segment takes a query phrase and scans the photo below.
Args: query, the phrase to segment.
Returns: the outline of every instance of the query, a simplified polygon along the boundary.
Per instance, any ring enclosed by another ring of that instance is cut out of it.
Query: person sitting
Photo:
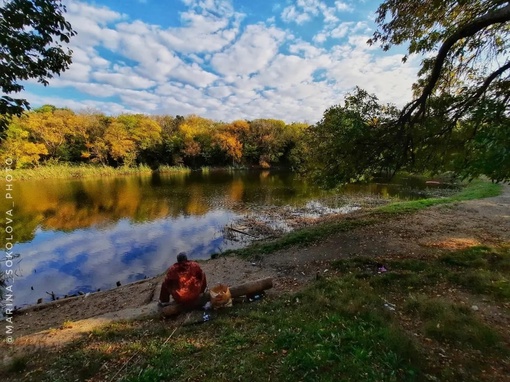
[[[200,294],[204,292],[207,286],[206,276],[197,262],[188,260],[186,253],[182,252],[177,255],[177,262],[168,269],[164,280],[162,284],[159,300],[159,305],[161,306],[168,303],[171,295],[176,303],[187,305],[191,305],[198,300]]]

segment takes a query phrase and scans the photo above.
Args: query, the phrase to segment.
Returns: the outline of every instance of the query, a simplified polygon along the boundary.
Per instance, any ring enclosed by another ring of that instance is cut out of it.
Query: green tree
[[[398,131],[390,122],[396,117],[397,109],[392,105],[380,105],[375,95],[368,94],[365,90],[357,88],[353,94],[347,96],[343,105],[337,105],[326,110],[321,121],[307,129],[305,136],[305,146],[310,149],[303,152],[307,155],[305,169],[314,179],[319,184],[326,187],[332,187],[338,184],[368,179],[375,173],[384,171],[393,173],[392,163],[395,158],[394,144],[398,139]]]
[[[510,1],[493,0],[455,1],[386,0],[378,8],[376,21],[379,26],[369,43],[380,43],[385,51],[396,45],[409,44],[404,61],[412,54],[425,56],[414,87],[415,98],[404,107],[396,121],[399,131],[400,140],[395,142],[400,153],[396,158],[395,166],[401,168],[422,168],[426,157],[435,171],[452,169],[465,178],[485,174],[496,180],[510,180],[507,156],[503,138],[508,132],[506,125],[510,109]],[[499,162],[499,168],[488,166],[489,157]]]
[[[12,115],[20,115],[24,110],[30,108],[27,99],[13,98],[7,94],[20,93],[24,88],[20,81],[34,79],[46,86],[54,74],[59,74],[67,69],[71,62],[72,51],[63,47],[62,43],[69,43],[70,39],[75,33],[70,24],[64,17],[66,9],[61,0],[5,0],[0,8],[0,87],[4,95],[0,99],[0,132],[4,131],[7,125],[8,117]]]

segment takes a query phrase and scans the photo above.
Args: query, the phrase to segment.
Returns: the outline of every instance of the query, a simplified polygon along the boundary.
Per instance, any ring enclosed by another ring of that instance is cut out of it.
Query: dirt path
[[[501,196],[434,207],[416,213],[377,224],[333,235],[321,243],[304,248],[292,248],[264,256],[262,260],[253,262],[233,257],[226,257],[203,262],[203,268],[208,277],[209,286],[220,282],[234,285],[269,276],[274,277],[274,287],[271,293],[295,290],[316,277],[317,273],[327,272],[329,262],[342,257],[361,255],[393,258],[414,256],[421,257],[432,256],[439,251],[458,249],[481,244],[495,245],[510,242],[510,186],[504,186],[504,192]],[[157,313],[156,303],[162,278],[158,277],[111,290],[77,298],[33,307],[14,317],[13,323],[17,345],[60,346],[84,332],[111,321],[126,318],[133,318]]]

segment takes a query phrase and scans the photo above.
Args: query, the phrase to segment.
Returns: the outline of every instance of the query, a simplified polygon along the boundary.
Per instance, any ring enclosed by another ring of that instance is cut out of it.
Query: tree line
[[[27,167],[55,161],[97,163],[114,166],[147,164],[156,169],[160,164],[197,166],[235,164],[269,166],[283,163],[302,168],[323,184],[329,186],[368,178],[378,171],[393,174],[399,170],[436,172],[450,171],[466,179],[484,175],[495,181],[510,181],[510,0],[443,1],[385,0],[379,5],[375,17],[376,29],[367,43],[380,45],[384,51],[399,45],[407,49],[403,61],[413,54],[422,58],[412,100],[399,110],[393,105],[380,105],[376,96],[359,89],[347,96],[343,105],[336,105],[326,110],[321,121],[309,128],[304,124],[286,124],[282,121],[265,119],[227,123],[215,122],[196,116],[183,117],[128,115],[109,117],[97,113],[79,114],[49,106],[23,114],[29,105],[26,100],[12,97],[23,90],[23,80],[34,79],[46,85],[53,76],[66,70],[71,63],[72,52],[63,46],[76,34],[64,17],[66,10],[61,0],[8,0],[0,8],[0,88],[4,94],[0,99],[0,139],[4,138],[0,151],[0,155],[13,157],[17,167]]]
[[[11,158],[14,168],[27,168],[62,162],[76,164],[83,163],[117,167],[126,166],[147,165],[154,169],[162,165],[183,166],[194,168],[205,166],[258,166],[266,168],[276,165],[292,166],[299,162],[299,143],[309,125],[302,123],[287,124],[283,121],[274,119],[238,120],[231,122],[219,122],[195,115],[183,116],[128,114],[109,116],[96,112],[75,113],[73,110],[46,105],[39,108],[11,118],[0,147],[0,161]]]

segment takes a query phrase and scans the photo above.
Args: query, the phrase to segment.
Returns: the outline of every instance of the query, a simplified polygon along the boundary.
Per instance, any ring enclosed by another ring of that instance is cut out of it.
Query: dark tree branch
[[[441,71],[443,67],[448,54],[453,46],[461,39],[472,36],[485,28],[494,24],[503,23],[510,21],[510,3],[506,1],[507,5],[501,8],[492,11],[471,21],[471,22],[464,25],[446,39],[440,48],[434,63],[434,66],[420,97],[408,104],[403,110],[399,120],[404,123],[412,120],[414,111],[419,108],[418,112],[413,118],[419,118],[425,111],[427,98],[429,98],[439,79]]]
[[[478,88],[476,92],[460,105],[456,106],[458,110],[456,114],[456,119],[458,119],[463,112],[483,95],[494,80],[506,71],[510,69],[510,61],[509,61],[497,70],[492,73],[491,75],[486,78],[482,85]]]

